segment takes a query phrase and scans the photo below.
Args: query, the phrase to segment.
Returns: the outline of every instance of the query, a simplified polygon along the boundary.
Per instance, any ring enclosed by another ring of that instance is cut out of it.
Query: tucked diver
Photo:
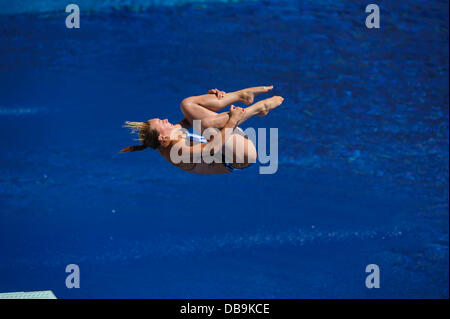
[[[224,92],[217,89],[209,90],[208,94],[189,97],[183,100],[181,104],[181,110],[184,115],[184,119],[175,125],[170,123],[167,119],[154,118],[144,122],[125,122],[125,126],[139,132],[139,138],[141,145],[125,147],[121,152],[130,152],[143,150],[148,147],[155,149],[167,160],[172,164],[186,171],[199,174],[223,174],[247,167],[256,161],[257,153],[255,146],[251,140],[240,131],[235,130],[230,136],[226,135],[226,129],[233,129],[255,115],[264,116],[282,103],[284,99],[278,95],[252,104],[256,95],[272,90],[274,86],[262,86],[249,88],[229,93]],[[223,156],[221,161],[208,164],[203,161],[196,164],[192,159],[200,154],[207,146],[215,150],[220,148],[225,155],[225,149],[232,150],[233,160],[228,160]],[[183,134],[182,129],[191,129],[194,120],[201,120],[201,129],[203,133],[206,128],[215,128],[219,130],[216,134],[221,134],[221,138],[212,138],[208,141],[203,136],[192,134]],[[190,160],[176,163],[171,159],[171,149],[183,139],[194,141],[194,145],[186,143],[185,150],[190,156]],[[231,104],[241,102],[249,106],[245,108],[237,107]],[[230,105],[230,112],[218,113],[217,112]]]

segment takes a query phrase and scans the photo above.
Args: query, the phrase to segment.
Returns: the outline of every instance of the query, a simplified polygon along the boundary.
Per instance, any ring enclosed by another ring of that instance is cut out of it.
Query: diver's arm
[[[191,159],[196,157],[201,156],[203,149],[207,147],[207,148],[216,150],[220,149],[225,145],[226,139],[226,132],[228,128],[232,130],[239,124],[240,120],[244,118],[245,114],[245,109],[232,105],[230,108],[230,114],[229,118],[227,122],[220,131],[220,132],[211,138],[211,140],[207,143],[198,144],[190,147]],[[219,134],[221,138],[217,138]]]
[[[192,126],[186,118],[185,118],[178,123],[177,124],[181,126],[183,128],[189,130]]]
[[[215,94],[216,96],[219,100],[223,98],[225,96],[226,92],[218,90],[217,88],[213,89],[212,89],[208,91],[208,94]]]

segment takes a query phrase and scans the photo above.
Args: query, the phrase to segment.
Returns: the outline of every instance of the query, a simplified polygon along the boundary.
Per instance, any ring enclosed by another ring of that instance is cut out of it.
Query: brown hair
[[[139,139],[142,144],[140,145],[130,146],[122,149],[121,152],[131,152],[144,150],[145,148],[149,147],[153,149],[157,149],[160,145],[158,138],[160,133],[155,129],[150,126],[149,122],[132,122],[126,121],[124,127],[131,129],[131,132],[134,133],[139,130]]]

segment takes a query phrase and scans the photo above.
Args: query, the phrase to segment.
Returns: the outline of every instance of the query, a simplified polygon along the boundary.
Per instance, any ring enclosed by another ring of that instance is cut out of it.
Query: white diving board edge
[[[40,291],[20,292],[0,293],[0,299],[57,299],[57,298],[54,293],[50,290],[46,290],[44,291]]]

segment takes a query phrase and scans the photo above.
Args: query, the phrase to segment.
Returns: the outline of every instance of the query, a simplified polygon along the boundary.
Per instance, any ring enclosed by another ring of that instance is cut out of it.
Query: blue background
[[[365,24],[367,1],[242,1],[238,2],[148,1],[78,1],[81,11],[81,29],[65,28],[65,1],[0,1],[0,292],[51,289],[61,298],[448,298],[448,161],[449,157],[448,30],[448,1],[377,1],[381,9],[381,29],[366,29]],[[168,117],[171,122],[181,121],[180,102],[185,97],[202,94],[215,87],[228,92],[251,86],[275,84],[272,94],[285,96],[285,103],[265,118],[250,119],[246,126],[279,128],[279,169],[275,175],[258,175],[258,165],[237,173],[220,176],[196,176],[174,168],[153,150],[119,155],[120,148],[136,143],[122,126],[125,120],[142,121],[155,117]],[[381,269],[381,289],[365,288],[365,265],[376,263]],[[65,267],[72,262],[81,268],[81,289],[65,288]]]

